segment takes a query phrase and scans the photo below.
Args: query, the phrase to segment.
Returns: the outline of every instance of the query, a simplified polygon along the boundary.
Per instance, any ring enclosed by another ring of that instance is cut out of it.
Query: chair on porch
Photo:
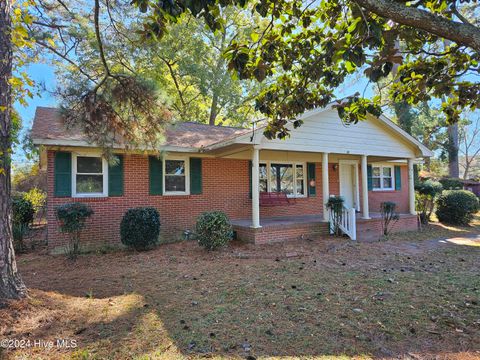
[[[260,192],[259,200],[259,204],[260,206],[269,207],[273,206],[292,205],[296,202],[294,198],[289,198],[285,192]]]

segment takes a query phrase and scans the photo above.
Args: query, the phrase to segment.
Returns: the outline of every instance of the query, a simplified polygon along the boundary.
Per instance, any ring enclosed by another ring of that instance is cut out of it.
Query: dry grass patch
[[[19,267],[31,292],[31,298],[0,311],[0,317],[8,320],[0,327],[1,337],[54,339],[64,337],[77,339],[79,348],[50,351],[35,349],[26,349],[8,353],[10,358],[37,356],[45,358],[116,359],[180,359],[207,356],[217,358],[294,358],[388,358],[433,356],[463,359],[480,357],[480,248],[438,241],[447,237],[479,234],[478,227],[455,228],[436,225],[421,232],[396,235],[384,241],[373,243],[355,243],[342,239],[327,239],[261,246],[236,244],[219,252],[207,253],[192,243],[170,244],[146,253],[117,252],[104,255],[87,254],[71,264],[59,256],[28,254],[19,257]]]

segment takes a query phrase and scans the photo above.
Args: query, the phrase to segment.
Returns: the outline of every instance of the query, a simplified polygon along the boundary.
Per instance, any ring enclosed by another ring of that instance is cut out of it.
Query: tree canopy
[[[476,109],[480,107],[480,86],[476,78],[479,74],[480,30],[477,21],[479,11],[477,2],[444,0],[401,2],[386,0],[328,1],[274,0],[211,0],[195,1],[183,0],[169,1],[133,0],[134,4],[147,15],[144,31],[145,38],[162,38],[168,33],[170,25],[180,20],[185,13],[204,18],[211,30],[218,31],[224,26],[223,15],[226,6],[251,7],[253,12],[269,20],[268,26],[254,33],[249,40],[232,40],[226,52],[230,68],[240,79],[255,79],[261,82],[275,76],[275,80],[256,97],[256,108],[271,120],[265,135],[284,137],[288,131],[285,126],[287,122],[306,110],[327,105],[335,100],[339,114],[346,123],[353,123],[366,118],[368,112],[377,115],[382,111],[379,97],[367,98],[359,93],[345,99],[336,99],[333,91],[353,73],[361,71],[374,83],[391,74],[394,66],[398,65],[388,96],[391,102],[417,104],[435,99],[441,102],[441,108],[449,123],[457,122],[463,109]],[[293,125],[301,125],[297,120]]]

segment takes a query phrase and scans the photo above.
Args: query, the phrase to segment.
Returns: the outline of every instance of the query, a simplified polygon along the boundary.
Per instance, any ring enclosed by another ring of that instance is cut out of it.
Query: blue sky
[[[22,119],[23,127],[20,139],[22,137],[26,130],[30,129],[35,112],[36,106],[56,106],[56,99],[47,91],[43,91],[40,96],[36,96],[32,99],[27,99],[28,103],[27,108],[18,103],[14,104],[15,108],[19,113]],[[52,66],[44,63],[37,64],[32,64],[25,69],[30,76],[32,80],[34,80],[36,84],[44,84],[48,90],[53,90],[56,85],[55,74]],[[15,149],[13,159],[16,164],[25,162],[24,153],[22,149]]]

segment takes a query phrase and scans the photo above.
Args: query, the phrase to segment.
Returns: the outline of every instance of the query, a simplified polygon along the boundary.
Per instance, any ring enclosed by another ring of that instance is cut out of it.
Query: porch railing
[[[340,216],[339,227],[342,232],[353,240],[356,240],[356,213],[355,208],[348,208],[343,205],[342,210]],[[330,233],[334,233],[335,229],[334,228],[334,223],[333,215],[332,211],[329,211],[329,215]]]

